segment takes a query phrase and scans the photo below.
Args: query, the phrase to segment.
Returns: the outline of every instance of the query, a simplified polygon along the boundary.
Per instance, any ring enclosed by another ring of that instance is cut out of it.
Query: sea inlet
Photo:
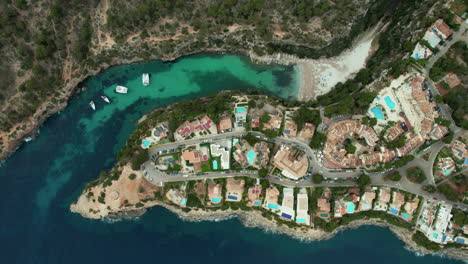
[[[204,54],[182,58],[174,62],[155,61],[113,67],[85,81],[82,85],[86,90],[73,97],[66,109],[46,120],[36,139],[20,147],[0,168],[2,195],[0,202],[0,254],[3,263],[165,263],[350,263],[460,263],[455,261],[437,256],[418,256],[404,248],[403,243],[387,229],[376,227],[364,227],[339,233],[335,238],[325,241],[306,243],[281,235],[268,233],[258,228],[246,228],[236,218],[218,222],[185,222],[163,208],[154,208],[138,219],[113,222],[87,219],[69,212],[69,205],[78,197],[86,182],[98,177],[100,170],[108,170],[114,165],[115,157],[141,116],[153,109],[179,101],[209,95],[223,90],[257,88],[284,98],[296,98],[300,82],[297,69],[293,66],[262,66],[251,64],[245,57],[230,55],[223,56]],[[140,84],[143,71],[151,75],[151,83],[148,87]],[[129,87],[128,95],[116,94],[114,89],[117,84]],[[112,101],[109,105],[99,98],[104,94]],[[92,99],[96,105],[96,112],[88,106]]]

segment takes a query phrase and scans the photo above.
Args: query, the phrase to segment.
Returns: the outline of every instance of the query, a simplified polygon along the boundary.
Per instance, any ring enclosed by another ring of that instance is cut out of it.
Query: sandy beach
[[[316,99],[316,97],[327,93],[339,82],[344,82],[351,78],[365,66],[367,60],[376,50],[373,43],[377,36],[381,25],[380,24],[375,27],[364,34],[356,40],[354,45],[337,56],[329,58],[311,59],[302,59],[294,55],[282,54],[275,54],[267,56],[259,56],[251,52],[249,55],[252,61],[260,63],[264,63],[268,64],[272,63],[286,65],[298,65],[300,74],[300,87],[298,96],[298,100],[305,101]]]

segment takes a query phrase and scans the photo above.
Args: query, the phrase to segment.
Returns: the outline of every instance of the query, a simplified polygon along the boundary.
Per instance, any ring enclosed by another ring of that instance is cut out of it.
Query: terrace
[[[242,196],[244,192],[245,181],[241,179],[242,180],[237,180],[230,178],[228,180],[227,178],[226,191],[226,201],[238,202],[242,200]]]

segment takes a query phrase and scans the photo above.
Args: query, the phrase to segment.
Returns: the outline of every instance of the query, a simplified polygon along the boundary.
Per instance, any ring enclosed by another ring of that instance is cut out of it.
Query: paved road
[[[424,70],[424,73],[426,77],[426,81],[433,95],[438,95],[440,94],[436,87],[434,83],[430,78],[429,72],[438,59],[442,57],[450,48],[453,44],[461,40],[462,40],[468,43],[468,36],[465,32],[468,25],[466,21],[460,26],[460,30],[454,33],[449,41],[446,41],[438,53],[434,54],[429,60]],[[456,131],[461,128],[456,127],[454,122],[451,116],[451,114],[447,106],[439,102],[439,110],[441,117],[445,118],[451,122],[451,127],[452,131]]]

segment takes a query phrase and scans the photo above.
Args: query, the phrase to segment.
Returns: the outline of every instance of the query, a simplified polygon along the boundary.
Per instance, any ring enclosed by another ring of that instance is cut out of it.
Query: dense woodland
[[[232,52],[253,51],[259,54],[282,52],[313,58],[335,55],[348,48],[359,34],[380,22],[389,24],[381,31],[377,53],[368,61],[368,67],[357,74],[356,78],[337,85],[334,91],[307,105],[312,106],[326,106],[326,116],[332,116],[363,112],[374,96],[375,92],[360,92],[385,70],[390,68],[390,74],[396,76],[405,71],[409,63],[405,57],[423,32],[437,17],[428,15],[429,10],[436,5],[435,10],[444,10],[439,5],[444,1],[328,0],[231,0],[219,1],[145,0],[141,1],[53,0],[30,1],[24,0],[7,0],[0,3],[0,77],[2,81],[0,85],[0,131],[10,131],[15,125],[36,113],[37,117],[50,114],[53,109],[66,101],[65,91],[74,88],[72,80],[81,80],[91,72],[124,59],[143,58],[171,58],[202,51],[213,50]],[[109,38],[116,44],[102,47],[103,39]]]

